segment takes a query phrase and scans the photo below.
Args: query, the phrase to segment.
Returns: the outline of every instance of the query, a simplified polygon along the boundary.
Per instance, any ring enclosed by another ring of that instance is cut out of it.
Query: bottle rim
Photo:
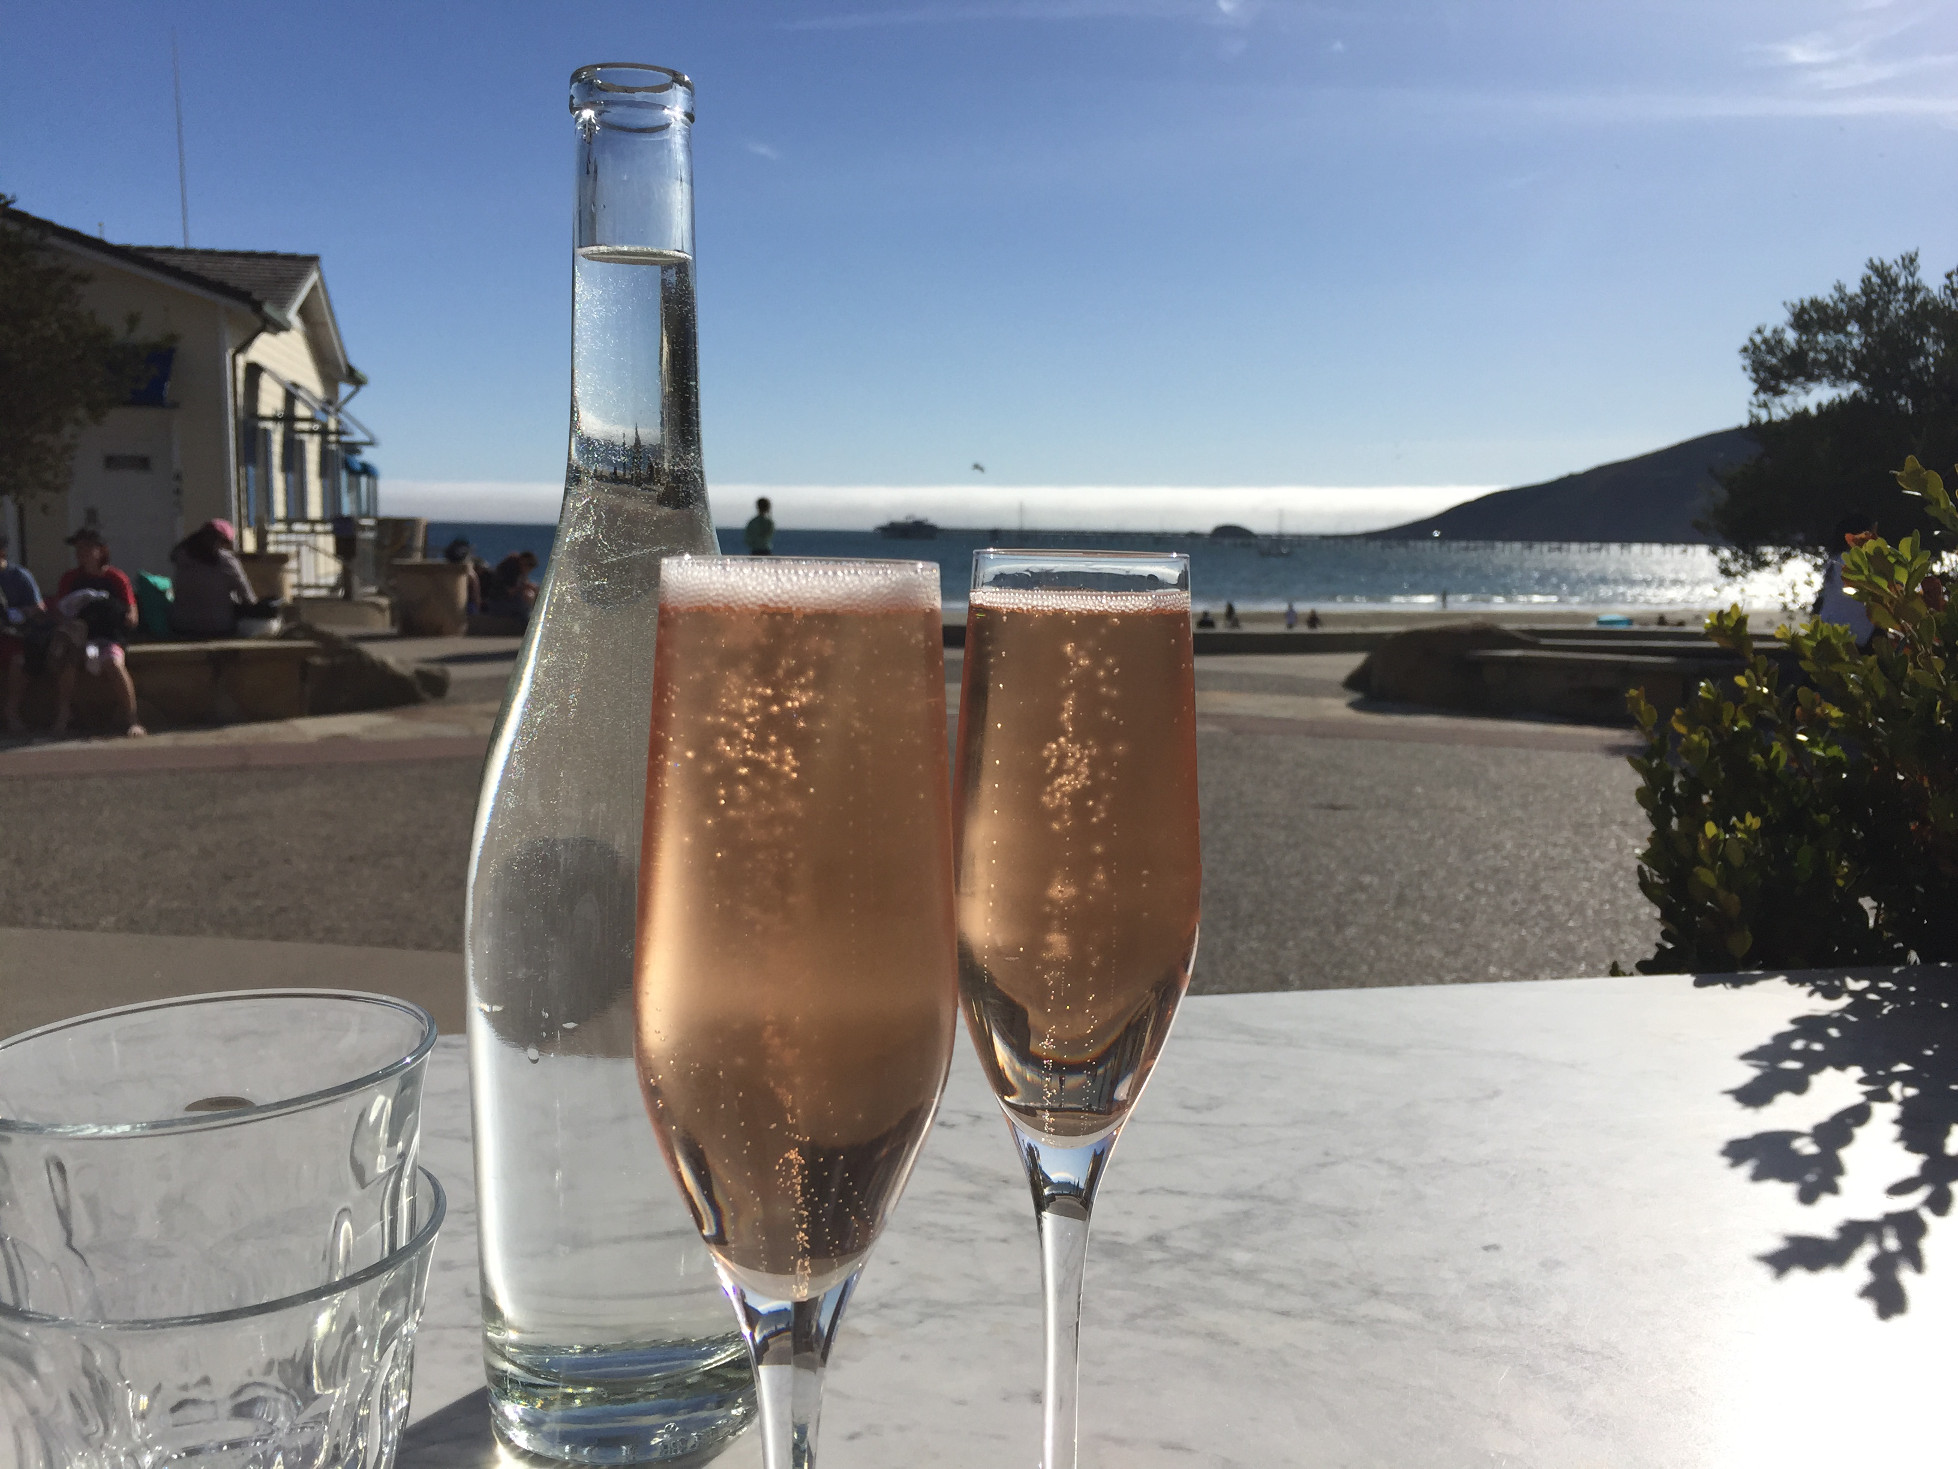
[[[570,109],[575,113],[601,110],[613,103],[629,106],[652,106],[676,115],[690,124],[695,120],[692,105],[693,83],[687,75],[674,69],[650,63],[628,62],[602,62],[580,66],[570,77]],[[664,94],[678,94],[667,99]]]

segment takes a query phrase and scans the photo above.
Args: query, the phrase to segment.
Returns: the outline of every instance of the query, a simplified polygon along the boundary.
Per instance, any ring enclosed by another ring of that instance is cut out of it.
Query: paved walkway
[[[0,748],[0,777],[360,763],[407,759],[479,757],[485,752],[498,705],[494,699],[454,698],[405,708],[160,733],[136,742],[118,737],[33,741]],[[1554,722],[1469,717],[1356,701],[1339,683],[1361,655],[1252,655],[1202,660],[1197,667],[1199,724],[1207,729],[1313,737],[1624,754],[1635,748],[1631,730]],[[517,640],[459,639],[395,640],[388,651],[411,650],[415,661],[439,662],[452,657],[482,659],[497,698],[514,660]],[[956,709],[961,654],[948,654],[948,707]],[[509,644],[487,651],[474,646],[485,641]]]
[[[1633,863],[1647,832],[1623,755],[1632,748],[1631,730],[1358,707],[1339,683],[1358,655],[1261,655],[1201,659],[1198,667],[1206,920],[1196,988],[1216,992],[1362,987],[1591,974],[1650,954],[1657,938],[1654,912],[1637,891]],[[200,987],[222,941],[274,942],[370,955],[408,952],[410,969],[436,953],[459,963],[469,830],[495,703],[466,702],[121,740],[72,741],[0,751],[0,814],[11,836],[0,848],[0,989],[44,988],[84,1011],[100,996]],[[196,961],[161,967],[144,959],[141,938],[72,963],[63,949],[7,958],[20,930],[172,937],[205,945]],[[307,974],[347,967],[328,955]]]

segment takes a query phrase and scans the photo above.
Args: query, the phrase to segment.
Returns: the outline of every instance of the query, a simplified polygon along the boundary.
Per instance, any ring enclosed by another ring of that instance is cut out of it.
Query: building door
[[[112,410],[104,421],[81,434],[69,496],[68,517],[70,531],[91,522],[101,530],[111,549],[113,563],[128,572],[146,571],[169,575],[169,552],[182,535],[181,492],[176,456],[175,412],[169,408],[125,407]]]

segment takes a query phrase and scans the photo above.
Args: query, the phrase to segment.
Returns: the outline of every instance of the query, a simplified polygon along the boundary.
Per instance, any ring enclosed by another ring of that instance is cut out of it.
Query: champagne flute
[[[1041,1250],[1046,1314],[1043,1469],[1075,1469],[1080,1299],[1091,1211],[1107,1158],[1156,1060],[1188,981],[1197,939],[1201,884],[1188,559],[1178,554],[981,551],[974,555],[956,766],[955,876],[962,1006],[984,1069],[1003,1106],[1032,1188]]]
[[[754,1361],[768,1469],[804,1469],[813,1464],[822,1375],[840,1315],[932,1121],[948,1070],[957,1004],[938,568],[930,563],[686,557],[663,562],[649,754],[636,977],[637,1057],[644,1095],[661,1148],[718,1268]]]

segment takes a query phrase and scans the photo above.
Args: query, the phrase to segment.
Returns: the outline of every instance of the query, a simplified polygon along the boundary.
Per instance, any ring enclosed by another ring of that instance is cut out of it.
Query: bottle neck
[[[578,187],[573,246],[582,251],[597,249],[651,250],[693,256],[693,211],[690,137],[693,119],[692,86],[680,73],[649,66],[606,65],[583,68],[573,76],[570,104],[578,134]]]
[[[658,67],[586,67],[573,76],[571,106],[577,128],[577,198],[574,227],[574,339],[570,459],[572,472],[590,483],[649,492],[676,509],[704,500],[698,405],[690,138],[692,119],[691,87],[682,76]]]

